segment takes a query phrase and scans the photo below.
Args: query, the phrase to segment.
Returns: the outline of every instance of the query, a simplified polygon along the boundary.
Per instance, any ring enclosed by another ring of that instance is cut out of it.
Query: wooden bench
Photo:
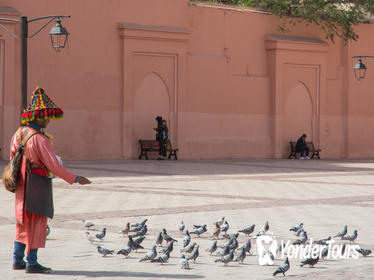
[[[310,157],[312,160],[315,156],[318,159],[320,159],[319,151],[320,153],[321,149],[316,149],[313,143],[314,142],[306,142],[307,145],[309,149],[309,155],[311,155]],[[294,141],[289,141],[291,149],[289,157],[288,157],[289,159],[294,158],[296,159],[297,158],[296,147],[296,142]]]
[[[159,152],[160,148],[160,144],[158,141],[154,140],[149,140],[139,139],[138,141],[140,145],[141,151],[140,155],[139,156],[139,161],[144,156],[145,156],[146,160],[148,160],[148,152]],[[168,152],[169,153],[168,158],[170,160],[173,155],[176,161],[177,159],[177,151],[179,151],[179,149],[173,149],[170,140],[168,140],[166,144],[166,152]]]

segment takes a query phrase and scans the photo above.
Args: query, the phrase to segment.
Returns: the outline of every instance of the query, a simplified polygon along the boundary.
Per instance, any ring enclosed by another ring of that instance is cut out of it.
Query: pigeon
[[[189,263],[187,259],[186,259],[184,254],[182,254],[180,259],[179,262],[181,266],[181,269],[190,269]]]
[[[289,270],[290,266],[288,257],[287,257],[284,263],[278,267],[278,268],[273,274],[273,276],[277,275],[278,273],[282,273],[284,277],[285,275],[285,273]]]
[[[340,239],[345,240],[349,240],[350,242],[354,242],[357,238],[358,234],[357,230],[354,230],[354,233],[351,235],[344,236]]]
[[[227,239],[230,239],[228,240],[235,238],[235,239],[238,238],[239,234],[240,233],[236,233],[234,234],[223,234],[222,236]]]
[[[334,236],[333,237],[333,238],[337,237],[341,237],[341,238],[345,236],[347,233],[347,225],[345,225],[342,231],[341,231]]]
[[[319,256],[316,257],[318,258],[307,258],[307,259],[302,261],[300,265],[302,267],[307,264],[311,267],[314,267],[315,263],[316,265],[319,260]]]
[[[243,246],[240,250],[239,254],[235,260],[233,261],[238,261],[239,263],[243,263],[244,260],[246,256],[246,252],[244,247]]]
[[[133,244],[131,248],[133,248],[131,249],[137,252],[138,249],[143,249],[145,248],[141,245],[134,242],[133,243]]]
[[[233,240],[236,238],[231,238],[229,241],[223,244],[218,246],[220,248],[230,247],[233,242]]]
[[[141,229],[146,223],[147,221],[147,219],[144,219],[142,222],[133,224],[132,223],[131,227],[139,227],[139,225]]]
[[[302,232],[304,232],[304,230],[305,229],[301,228],[296,232],[296,236],[299,237]]]
[[[267,220],[263,228],[261,228],[261,229],[256,235],[257,237],[260,236],[264,235],[269,229],[269,227],[270,229],[269,224]]]
[[[208,251],[210,254],[211,256],[217,249],[217,240],[215,240],[206,251]]]
[[[137,232],[143,229],[145,225],[137,225],[139,226],[134,226],[130,228],[129,232]]]
[[[134,242],[132,237],[133,236],[129,235],[128,238],[129,239],[127,245],[128,247],[133,248],[133,246]]]
[[[168,252],[167,251],[164,255],[160,256],[157,258],[152,259],[151,262],[155,262],[163,264],[168,262],[169,257],[170,257]]]
[[[181,221],[181,224],[179,226],[179,231],[182,232],[184,231],[185,227],[185,225],[183,221]]]
[[[151,250],[150,252],[146,253],[144,257],[143,258],[139,260],[139,262],[148,261],[149,259],[149,261],[156,258],[157,256],[156,245],[154,245]]]
[[[47,225],[46,232],[46,237],[48,237],[51,231],[49,225]]]
[[[198,224],[194,224],[193,227],[195,229],[197,229],[203,226],[203,225]]]
[[[289,229],[289,231],[292,231],[296,233],[297,232],[301,229],[303,229],[303,223],[301,223],[297,226],[295,226]]]
[[[172,237],[167,234],[166,229],[162,229],[162,234],[163,240],[164,240],[168,243],[173,240],[176,242],[178,241],[172,238]]]
[[[343,243],[341,250],[341,255],[343,256],[345,252],[346,247],[346,243]]]
[[[86,227],[87,230],[91,227],[95,225],[91,222],[84,220],[82,220],[84,227]]]
[[[146,236],[142,236],[132,241],[136,244],[139,245],[144,241],[145,237]]]
[[[358,249],[356,248],[355,250],[360,253],[365,257],[372,253],[373,252],[369,249],[364,249],[360,248]]]
[[[247,251],[251,256],[251,239],[248,239],[245,245],[241,246],[240,250],[242,248],[244,248],[246,253]]]
[[[131,247],[127,247],[123,249],[122,249],[117,252],[117,254],[121,254],[125,256],[126,256],[126,259],[130,253],[132,249]]]
[[[213,237],[217,239],[219,238],[220,231],[220,227],[218,223],[215,223],[216,228],[215,228],[211,237],[209,238],[213,238]]]
[[[229,254],[230,253],[230,249],[228,244],[227,246],[224,247],[222,251],[223,252],[219,252],[218,251],[217,256],[224,256]]]
[[[248,237],[252,232],[253,234],[253,232],[255,228],[255,224],[254,224],[250,226],[241,230],[238,231],[241,232],[247,235]]]
[[[191,240],[191,237],[188,230],[187,231],[186,229],[185,234],[183,241],[183,247],[185,247],[189,245]]]
[[[301,245],[301,244],[305,245],[307,240],[308,240],[307,232],[303,231],[302,231],[300,235],[300,238],[293,242],[292,244],[295,245]]]
[[[225,266],[230,262],[233,260],[234,256],[234,251],[232,250],[229,252],[230,253],[220,258],[215,260],[215,262],[223,262]]]
[[[127,245],[129,247],[133,250],[136,251],[139,249],[144,249],[144,247],[139,244],[135,243],[135,242],[130,234],[128,237],[129,239]]]
[[[106,228],[102,228],[104,229],[99,233],[95,235],[96,238],[100,240],[103,240],[104,236],[105,238],[106,232]]]
[[[229,246],[229,248],[234,250],[235,251],[238,247],[239,245],[237,239],[234,238],[232,242]]]
[[[122,233],[124,235],[122,236],[128,235],[128,234],[130,230],[130,223],[128,222],[125,227],[126,228],[124,228],[118,233]]]
[[[115,250],[111,250],[101,247],[102,246],[97,246],[98,252],[104,256],[102,257],[104,257],[109,254],[112,255],[114,251]]]
[[[323,245],[327,245],[327,241],[330,241],[331,240],[331,236],[328,236],[330,237],[324,239],[313,241],[313,244]]]
[[[328,256],[329,249],[330,248],[326,247],[322,250],[321,256],[323,260]]]
[[[191,258],[194,262],[195,265],[196,260],[199,255],[199,245],[197,245],[193,250],[190,256],[187,257],[187,260],[191,260]]]
[[[225,217],[222,217],[221,220],[218,221],[213,224],[217,224],[216,223],[220,226],[223,225],[224,221],[225,221]]]
[[[170,254],[173,250],[173,246],[174,242],[173,240],[169,242],[166,248],[162,249],[161,252],[164,253],[168,252]]]
[[[147,225],[144,225],[143,227],[134,234],[130,235],[134,238],[135,237],[141,236],[144,236],[147,232]]]
[[[229,225],[227,221],[226,220],[222,226],[221,226],[220,230],[226,234],[230,226]]]
[[[190,234],[197,234],[199,238],[200,236],[200,235],[206,232],[207,231],[205,223],[204,225],[198,228],[193,231],[190,232]]]
[[[180,252],[182,252],[191,253],[196,245],[196,242],[193,243],[186,247],[180,250]]]
[[[264,228],[265,232],[269,230],[270,229],[268,221],[266,221]]]
[[[158,246],[162,246],[163,239],[162,234],[162,232],[160,232],[156,240],[156,245]]]

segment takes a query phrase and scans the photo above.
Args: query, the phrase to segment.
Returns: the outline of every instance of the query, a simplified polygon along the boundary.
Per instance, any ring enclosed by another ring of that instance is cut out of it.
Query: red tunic
[[[25,192],[26,186],[25,182],[26,172],[26,157],[23,156],[20,177],[16,187],[15,198],[15,206],[16,230],[15,241],[25,244],[27,253],[32,249],[45,247],[47,221],[47,217],[34,213],[25,210]],[[76,175],[68,170],[62,165],[58,161],[54,152],[49,138],[42,134],[36,134],[30,138],[26,145],[28,156],[31,163],[44,166],[55,175],[63,179],[70,184],[74,183]],[[14,135],[11,141],[11,159],[15,154],[18,146],[17,137]],[[33,128],[28,128],[29,130]]]

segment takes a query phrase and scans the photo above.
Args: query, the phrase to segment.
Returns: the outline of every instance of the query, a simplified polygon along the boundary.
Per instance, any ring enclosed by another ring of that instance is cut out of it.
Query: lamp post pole
[[[27,17],[23,16],[21,18],[21,32],[20,36],[21,44],[21,114],[24,108],[25,109],[27,105],[27,95],[28,73],[28,47],[27,43],[28,33],[28,24]]]
[[[61,18],[70,18],[70,15],[55,15],[51,16],[47,16],[35,18],[28,20],[27,16],[23,16],[19,19],[0,18],[0,27],[2,28],[15,38],[19,38],[21,46],[21,114],[27,105],[27,96],[28,74],[28,44],[27,40],[35,36],[36,35],[54,20],[57,19],[57,25],[51,29],[50,34],[51,38],[52,46],[58,52],[64,48],[69,34],[65,28],[61,24]],[[40,28],[36,32],[29,36],[28,24],[32,22],[42,20],[46,19],[50,20]],[[7,22],[20,23],[20,35],[18,36],[4,26],[1,22]],[[62,37],[62,40],[59,39]]]

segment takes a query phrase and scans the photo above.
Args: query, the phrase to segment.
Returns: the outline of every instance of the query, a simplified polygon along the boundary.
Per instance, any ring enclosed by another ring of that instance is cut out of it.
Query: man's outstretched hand
[[[81,176],[80,176],[78,180],[78,183],[82,185],[89,184],[92,182],[85,177]]]

